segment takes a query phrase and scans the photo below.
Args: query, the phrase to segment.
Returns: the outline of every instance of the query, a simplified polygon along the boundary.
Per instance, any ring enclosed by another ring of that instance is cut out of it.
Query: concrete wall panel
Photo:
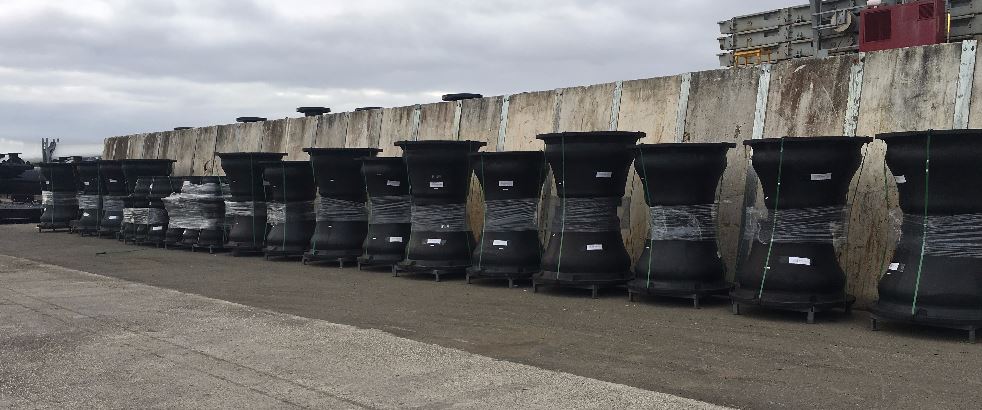
[[[262,151],[269,152],[281,152],[288,153],[286,145],[287,140],[288,126],[287,118],[262,122],[262,141],[260,146]]]
[[[198,128],[194,131],[197,135],[195,139],[194,154],[191,169],[191,175],[204,176],[209,176],[216,175],[216,158],[215,153],[217,140],[218,126],[216,126]]]
[[[380,156],[401,156],[401,149],[393,145],[397,141],[412,140],[413,114],[414,116],[415,106],[400,107],[383,109],[382,114],[379,144],[378,148],[382,149]]]
[[[320,116],[317,122],[316,133],[312,147],[335,148],[340,148],[345,146],[349,121],[349,113],[338,113]]]
[[[143,159],[144,139],[148,134],[142,133],[128,136],[127,152],[124,158],[127,159]]]
[[[465,140],[482,141],[488,144],[483,150],[487,151],[496,151],[501,121],[501,111],[504,97],[496,96],[462,101],[461,115],[458,140]]]
[[[538,134],[555,132],[556,100],[555,91],[539,91],[512,95],[510,99],[505,142],[505,150],[511,151],[520,150],[543,150],[543,143],[535,138]]]
[[[615,88],[615,83],[609,83],[580,87],[569,87],[561,90],[559,121],[559,132],[565,132],[570,131],[574,132],[587,131],[608,131],[610,127],[611,112],[613,104],[613,96]]]
[[[418,134],[418,140],[455,140],[454,127],[457,103],[455,102],[440,102],[442,103],[424,104],[420,106],[420,119]]]
[[[850,71],[853,64],[860,58],[853,55],[823,59],[806,59],[773,66],[772,70],[764,134],[764,138],[791,136],[819,136],[842,135],[849,93]]]
[[[383,110],[379,109],[353,112],[349,113],[347,132],[345,143],[345,147],[352,148],[378,148]]]
[[[197,129],[172,131],[168,139],[167,150],[162,157],[178,161],[174,164],[173,175],[178,176],[183,176],[192,175],[192,169],[193,159],[196,153]]]

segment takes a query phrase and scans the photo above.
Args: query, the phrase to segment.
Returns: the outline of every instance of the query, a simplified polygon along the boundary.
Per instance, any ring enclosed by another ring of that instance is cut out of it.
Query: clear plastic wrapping
[[[537,231],[537,217],[538,199],[511,199],[509,200],[490,200],[485,202],[485,231],[498,232]]]
[[[244,201],[242,202],[224,201],[225,213],[228,216],[242,216],[246,217],[251,216],[262,216],[266,215],[267,207],[267,203],[263,201]]]
[[[844,207],[837,206],[811,208],[771,210],[752,208],[747,209],[747,224],[744,234],[744,240],[755,240],[761,243],[827,243],[837,244],[845,239],[846,235],[848,216]]]
[[[621,203],[621,197],[611,198],[559,198],[555,209],[552,214],[552,232],[609,232],[621,230],[618,208]]]
[[[276,225],[289,222],[294,222],[315,221],[315,206],[314,201],[299,201],[297,202],[289,202],[285,203],[277,202],[271,202],[267,203],[267,220],[270,225]]]
[[[42,191],[42,205],[49,205],[57,207],[77,207],[77,197],[75,192],[62,192]]]
[[[78,209],[90,210],[99,209],[101,205],[102,201],[102,196],[98,195],[78,195]]]
[[[411,201],[410,196],[382,196],[370,198],[370,203],[369,224],[403,224],[411,222]]]
[[[910,214],[903,214],[902,223],[906,229],[896,229],[898,240],[902,234],[917,235],[911,240],[923,243],[924,256],[962,258],[982,258],[982,214],[934,215],[929,216]]]
[[[317,202],[316,221],[320,222],[333,221],[347,222],[352,221],[368,221],[368,214],[365,202],[359,202],[349,201],[332,198],[320,197]]]
[[[223,226],[226,212],[224,199],[216,194],[222,187],[214,183],[196,184],[185,183],[182,187],[181,192],[162,199],[170,219],[169,227],[178,228],[200,230],[216,229]]]
[[[140,225],[166,225],[168,222],[167,212],[163,209],[155,208],[125,208],[123,211],[123,221],[129,223]]]
[[[709,241],[717,239],[717,204],[703,204],[701,205],[671,206],[655,206],[649,208],[650,220],[650,239],[654,241],[668,241],[672,240],[683,241]]]
[[[123,211],[124,207],[123,197],[119,196],[104,196],[103,199],[103,211],[107,213],[117,213]]]
[[[469,231],[466,221],[466,204],[442,204],[438,205],[412,205],[411,217],[412,219],[412,231],[417,232],[456,232]]]

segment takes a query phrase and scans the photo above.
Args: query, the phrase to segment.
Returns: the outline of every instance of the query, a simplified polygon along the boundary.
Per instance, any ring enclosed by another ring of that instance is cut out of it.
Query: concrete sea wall
[[[288,159],[306,159],[305,147],[381,147],[384,157],[401,154],[392,143],[402,140],[474,140],[486,142],[488,151],[543,149],[535,135],[546,132],[615,130],[647,132],[645,143],[684,142],[733,142],[740,145],[729,154],[729,165],[720,187],[720,245],[732,279],[738,251],[740,225],[745,202],[759,196],[757,182],[748,172],[749,152],[740,144],[743,140],[784,136],[871,135],[887,132],[961,128],[982,128],[982,65],[977,65],[976,41],[910,48],[821,59],[792,60],[772,65],[688,73],[679,75],[475,99],[325,115],[113,137],[105,140],[104,159],[163,158],[177,159],[175,175],[222,175],[218,152],[267,151],[288,153]],[[839,257],[848,275],[848,290],[857,296],[861,308],[876,299],[876,286],[882,266],[891,256],[888,214],[898,206],[895,185],[885,182],[884,143],[874,142],[864,148],[864,163],[850,185],[849,234]],[[647,234],[647,211],[637,176],[628,181],[624,211],[624,238],[633,256],[639,253]],[[479,233],[482,221],[480,193],[475,185],[469,207],[472,230]],[[546,189],[546,203],[553,191],[551,178]]]

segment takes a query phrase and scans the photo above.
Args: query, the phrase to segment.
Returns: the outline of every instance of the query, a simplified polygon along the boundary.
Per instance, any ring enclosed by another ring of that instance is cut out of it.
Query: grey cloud
[[[90,143],[114,135],[229,122],[237,115],[287,116],[298,105],[327,105],[339,111],[362,105],[394,106],[435,100],[440,92],[471,91],[491,95],[647,77],[716,68],[717,19],[790,5],[788,1],[687,0],[682,2],[623,0],[531,1],[501,0],[487,2],[422,0],[304,1],[282,0],[181,0],[163,1],[85,0],[72,1],[6,0],[0,11],[0,92],[0,138],[28,140],[44,136],[59,136],[68,141]]]

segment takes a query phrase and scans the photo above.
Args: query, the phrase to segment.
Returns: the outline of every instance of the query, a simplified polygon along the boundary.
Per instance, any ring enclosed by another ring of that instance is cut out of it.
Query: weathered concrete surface
[[[348,148],[378,148],[383,110],[371,110],[352,112],[349,115],[345,145]]]
[[[127,150],[126,155],[124,159],[143,159],[143,151],[145,147],[144,140],[147,134],[145,133],[140,134],[135,134],[127,137],[129,141],[127,145]]]
[[[286,119],[276,119],[262,122],[262,140],[260,144],[260,149],[265,152],[281,152],[286,153],[288,148],[287,144],[288,123]]]
[[[565,88],[559,91],[561,92],[558,120],[558,131],[562,132],[571,131],[609,131],[615,83],[608,83],[590,86]]]
[[[288,407],[343,408],[479,407],[484,408],[718,408],[706,403],[489,358],[397,337],[377,330],[368,330],[283,314],[118,280],[3,255],[0,259],[0,325],[5,330],[0,336],[0,403],[1,407],[228,408]]]
[[[216,175],[217,162],[215,154],[217,141],[218,126],[213,126],[209,127],[196,128],[196,134],[193,157],[191,175],[198,175],[207,176]]]
[[[0,254],[27,257],[49,263],[318,320],[380,330],[425,343],[430,343],[499,359],[741,408],[969,408],[982,399],[979,346],[965,344],[965,333],[890,325],[880,332],[869,332],[866,313],[858,312],[852,316],[818,315],[818,325],[805,325],[803,315],[753,309],[742,316],[731,316],[727,303],[708,301],[702,310],[694,310],[687,302],[657,301],[630,304],[622,291],[605,291],[597,301],[578,291],[533,294],[527,289],[507,289],[499,283],[466,285],[462,279],[435,283],[429,278],[392,278],[389,273],[302,265],[298,262],[265,262],[260,258],[243,258],[128,246],[115,241],[62,234],[39,234],[29,226],[0,226]],[[316,353],[294,355],[273,340],[282,328],[274,325],[268,332],[258,325],[254,331],[230,334],[218,329],[210,339],[220,346],[205,352],[212,353],[239,349],[240,356],[277,354],[277,358],[299,357],[316,367],[324,360],[361,365],[318,344],[320,338],[292,330],[284,332],[314,348]],[[125,311],[148,315],[152,308],[94,294],[90,306],[113,306],[98,313]],[[309,370],[285,366],[295,359],[273,361],[296,374],[287,380],[303,379]],[[198,321],[185,306],[166,310]],[[239,348],[241,340],[263,344],[263,350]],[[212,333],[193,326],[183,333],[195,337]],[[0,313],[0,327],[10,322],[6,313]],[[160,330],[152,324],[133,327],[143,330]],[[251,368],[276,370],[257,363]],[[85,295],[84,283],[74,287]],[[113,361],[129,360],[122,354]],[[5,327],[0,336],[11,334]],[[196,355],[185,362],[196,363]]]
[[[418,132],[417,131],[418,140],[457,140],[454,131],[457,102],[441,102],[440,103],[424,104],[420,106],[420,120]]]
[[[728,267],[728,276],[732,277],[735,270],[740,234],[748,157],[747,152],[742,145],[742,141],[751,139],[760,71],[757,67],[708,71],[692,74],[690,92],[685,121],[685,131],[681,142],[731,142],[739,145],[727,155],[728,166],[722,178],[719,199],[719,233],[721,253]]]
[[[412,140],[413,114],[415,110],[415,106],[407,106],[405,107],[388,108],[382,110],[380,136],[378,148],[383,150],[379,156],[400,156],[402,151],[401,148],[394,146],[395,142],[407,140]]]
[[[465,100],[461,102],[461,115],[459,129],[459,140],[483,141],[489,144],[482,150],[491,152],[499,150],[497,145],[501,120],[501,112],[503,101],[503,96]]]
[[[822,59],[810,59],[796,60],[792,63],[774,65],[772,69],[764,134],[765,138],[793,136],[827,136],[842,135],[848,100],[851,67],[860,57],[852,55]]]
[[[349,122],[349,117],[348,113],[336,113],[320,116],[318,118],[316,137],[314,138],[312,147],[333,148],[340,148],[345,147]]]
[[[623,82],[618,122],[618,131],[641,131],[646,133],[646,137],[639,143],[647,144],[676,142],[676,124],[681,81],[681,76],[673,76],[630,81]],[[650,224],[647,204],[645,203],[643,187],[636,173],[632,171],[629,175],[626,195],[630,200],[628,232],[624,235],[625,243],[634,261],[639,256],[647,239]]]
[[[509,151],[528,150],[543,150],[543,142],[534,138],[539,134],[555,132],[556,128],[555,120],[556,112],[556,93],[552,91],[541,91],[511,95],[510,99],[507,122],[505,144],[505,150]]]
[[[174,164],[173,175],[177,176],[192,175],[195,156],[202,155],[207,156],[207,153],[197,153],[195,149],[198,143],[198,138],[201,133],[202,128],[172,131],[167,157],[178,161]]]

